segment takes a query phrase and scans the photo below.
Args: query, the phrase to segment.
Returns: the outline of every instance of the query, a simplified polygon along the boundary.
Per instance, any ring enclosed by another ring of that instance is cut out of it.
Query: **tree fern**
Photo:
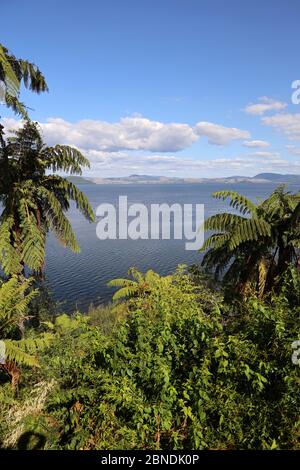
[[[213,197],[219,199],[226,200],[228,197],[230,201],[230,206],[239,211],[243,214],[250,214],[254,213],[256,209],[256,205],[250,200],[242,195],[236,192],[232,191],[219,191],[221,192],[217,192],[213,193]]]
[[[113,300],[118,300],[122,298],[127,298],[132,297],[138,295],[144,295],[150,292],[155,281],[155,280],[159,279],[159,275],[152,270],[148,270],[144,275],[135,268],[129,268],[128,274],[134,279],[123,279],[125,278],[114,279],[108,282],[108,287],[120,287],[120,289],[115,292],[113,296]]]
[[[0,367],[11,375],[14,386],[16,386],[19,379],[20,372],[16,365],[39,366],[37,353],[49,345],[53,337],[52,333],[47,332],[39,335],[37,338],[25,338],[20,336],[20,327],[24,321],[28,318],[28,308],[31,301],[38,292],[34,289],[30,289],[32,280],[24,280],[21,282],[19,276],[13,276],[6,282],[1,282],[0,287],[0,339],[4,345],[4,356],[2,359]]]
[[[21,271],[21,258],[19,255],[13,242],[14,240],[13,228],[14,224],[13,217],[9,215],[3,214],[0,218],[0,263],[2,267],[5,274],[15,274]]]
[[[12,361],[18,365],[22,365],[33,366],[39,367],[39,363],[37,357],[34,355],[28,353],[22,348],[24,347],[20,347],[20,341],[17,341],[9,340],[8,339],[4,341],[7,361],[8,360]]]
[[[45,243],[48,232],[52,231],[59,241],[65,246],[76,252],[81,251],[66,213],[70,206],[70,201],[74,201],[79,211],[90,221],[94,221],[94,214],[86,196],[72,183],[65,178],[55,174],[48,174],[49,171],[62,171],[81,174],[83,166],[89,167],[89,162],[78,150],[71,147],[63,146],[47,147],[43,142],[37,125],[27,120],[22,128],[14,133],[6,143],[3,137],[3,132],[0,128],[0,199],[4,208],[0,220],[0,262],[6,274],[14,273],[20,270],[20,263],[27,266],[32,270],[38,272],[43,268],[45,255]]]
[[[254,242],[264,237],[271,237],[271,225],[263,219],[259,219],[254,217],[252,218],[243,220],[236,228],[233,232],[229,242],[229,249],[234,250],[238,246],[248,241],[252,241]]]
[[[242,195],[232,191],[223,191],[212,194],[218,199],[225,200],[229,198],[231,207],[241,214],[224,213],[213,215],[204,222],[204,229],[214,232],[205,241],[201,249],[205,254],[201,264],[208,270],[213,271],[216,277],[222,276],[244,292],[252,283],[260,296],[273,287],[275,280],[280,278],[288,267],[289,263],[298,263],[299,256],[298,251],[300,247],[300,193],[292,194],[286,191],[281,185],[265,200],[258,204],[253,203]]]
[[[31,63],[22,59],[17,59],[14,55],[10,54],[7,48],[0,44],[0,82],[4,83],[5,98],[5,102],[8,107],[13,109],[13,111],[22,116],[27,118],[27,111],[24,103],[19,101],[19,97],[21,82],[27,88],[36,93],[48,91],[48,87],[45,79],[38,67]]]

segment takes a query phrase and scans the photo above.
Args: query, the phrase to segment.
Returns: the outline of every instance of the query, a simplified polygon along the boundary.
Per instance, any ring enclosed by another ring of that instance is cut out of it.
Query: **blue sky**
[[[1,22],[0,41],[18,57],[26,58],[38,64],[48,80],[50,93],[37,96],[23,90],[22,98],[32,109],[31,118],[40,122],[45,139],[49,144],[64,143],[77,146],[90,158],[92,166],[86,175],[104,177],[136,173],[193,177],[227,176],[236,174],[251,175],[264,171],[300,173],[300,105],[293,104],[291,83],[300,78],[298,54],[300,6],[299,0],[99,0],[43,0],[12,0],[1,5],[1,16],[10,20]],[[0,113],[7,128],[18,126],[16,117],[1,105]]]

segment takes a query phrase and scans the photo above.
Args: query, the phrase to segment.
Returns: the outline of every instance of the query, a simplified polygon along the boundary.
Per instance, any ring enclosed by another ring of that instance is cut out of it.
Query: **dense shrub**
[[[1,412],[4,418],[1,432],[4,446],[17,447],[22,435],[34,433],[32,447],[38,434],[43,436],[42,445],[47,449],[245,449],[296,448],[299,429],[299,367],[291,362],[291,343],[299,337],[299,304],[290,301],[284,292],[264,303],[254,297],[245,304],[224,305],[220,296],[210,291],[207,285],[179,269],[173,276],[155,277],[147,294],[135,297],[122,304],[122,311],[127,310],[127,315],[121,319],[112,333],[104,335],[93,319],[93,326],[85,316],[58,317],[53,325],[48,324],[54,334],[52,345],[40,356],[41,369],[25,372],[19,396],[14,400],[7,386],[2,386],[2,398],[7,405]]]

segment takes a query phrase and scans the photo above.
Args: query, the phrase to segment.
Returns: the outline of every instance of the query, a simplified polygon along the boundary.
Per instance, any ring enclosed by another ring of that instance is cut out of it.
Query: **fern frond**
[[[21,271],[20,257],[15,247],[12,243],[12,236],[11,236],[14,223],[13,217],[9,217],[1,218],[0,221],[0,263],[2,266],[3,270],[6,275],[15,274]]]
[[[261,237],[271,237],[271,226],[263,219],[259,219],[254,217],[250,219],[246,219],[238,226],[237,226],[230,239],[229,244],[229,249],[234,250],[238,246],[248,241],[257,241]]]
[[[212,216],[205,220],[204,225],[204,230],[220,231],[224,232],[225,231],[231,231],[244,220],[246,220],[246,218],[236,214],[226,213],[222,213],[220,214],[216,214]]]
[[[6,358],[8,359],[15,362],[17,364],[21,364],[29,366],[34,366],[39,367],[39,363],[37,357],[27,353],[24,349],[20,348],[19,345],[19,341],[17,341],[6,339],[5,341],[4,339]]]
[[[0,43],[0,69],[2,69],[0,73],[0,78],[5,84],[8,92],[11,96],[16,97],[18,96],[20,87],[20,81],[17,76],[12,66],[4,49]]]
[[[257,206],[250,200],[244,196],[236,192],[232,191],[221,191],[217,192],[215,192],[212,196],[217,199],[227,200],[225,199],[229,198],[230,200],[230,206],[238,210],[243,214],[251,214],[255,213]]]
[[[22,236],[21,240],[20,249],[23,261],[28,265],[30,269],[36,271],[40,270],[43,265],[44,261],[45,253],[45,235],[41,229],[37,224],[37,221],[33,214],[24,217],[24,215],[20,208],[19,213],[21,217],[21,222],[20,227],[22,230]]]
[[[131,297],[131,296],[136,294],[137,292],[137,286],[135,285],[129,285],[127,286],[122,288],[117,291],[113,296],[113,300],[115,301],[122,298]]]
[[[111,280],[107,283],[108,288],[109,287],[125,287],[129,284],[137,284],[136,282],[128,279],[118,278]]]
[[[68,173],[82,175],[82,167],[86,167],[89,168],[90,166],[89,160],[85,158],[79,150],[73,147],[61,145],[57,145],[54,147],[47,147],[45,151],[45,157],[47,164],[47,168],[51,169],[55,172],[59,171],[63,171]]]
[[[199,251],[201,252],[205,251],[209,248],[213,247],[216,248],[220,248],[226,244],[227,244],[231,237],[231,233],[217,233],[208,237],[204,242],[202,246]]]

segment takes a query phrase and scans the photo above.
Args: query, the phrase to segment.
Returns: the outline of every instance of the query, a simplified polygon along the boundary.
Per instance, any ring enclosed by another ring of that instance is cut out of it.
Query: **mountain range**
[[[235,176],[215,178],[185,178],[161,176],[143,175],[133,174],[127,177],[112,177],[108,178],[92,177],[85,177],[73,176],[67,178],[75,184],[157,184],[196,184],[219,183],[229,184],[238,183],[246,183],[261,184],[273,183],[280,184],[300,184],[300,175],[292,174],[261,173],[252,177],[240,176]]]

